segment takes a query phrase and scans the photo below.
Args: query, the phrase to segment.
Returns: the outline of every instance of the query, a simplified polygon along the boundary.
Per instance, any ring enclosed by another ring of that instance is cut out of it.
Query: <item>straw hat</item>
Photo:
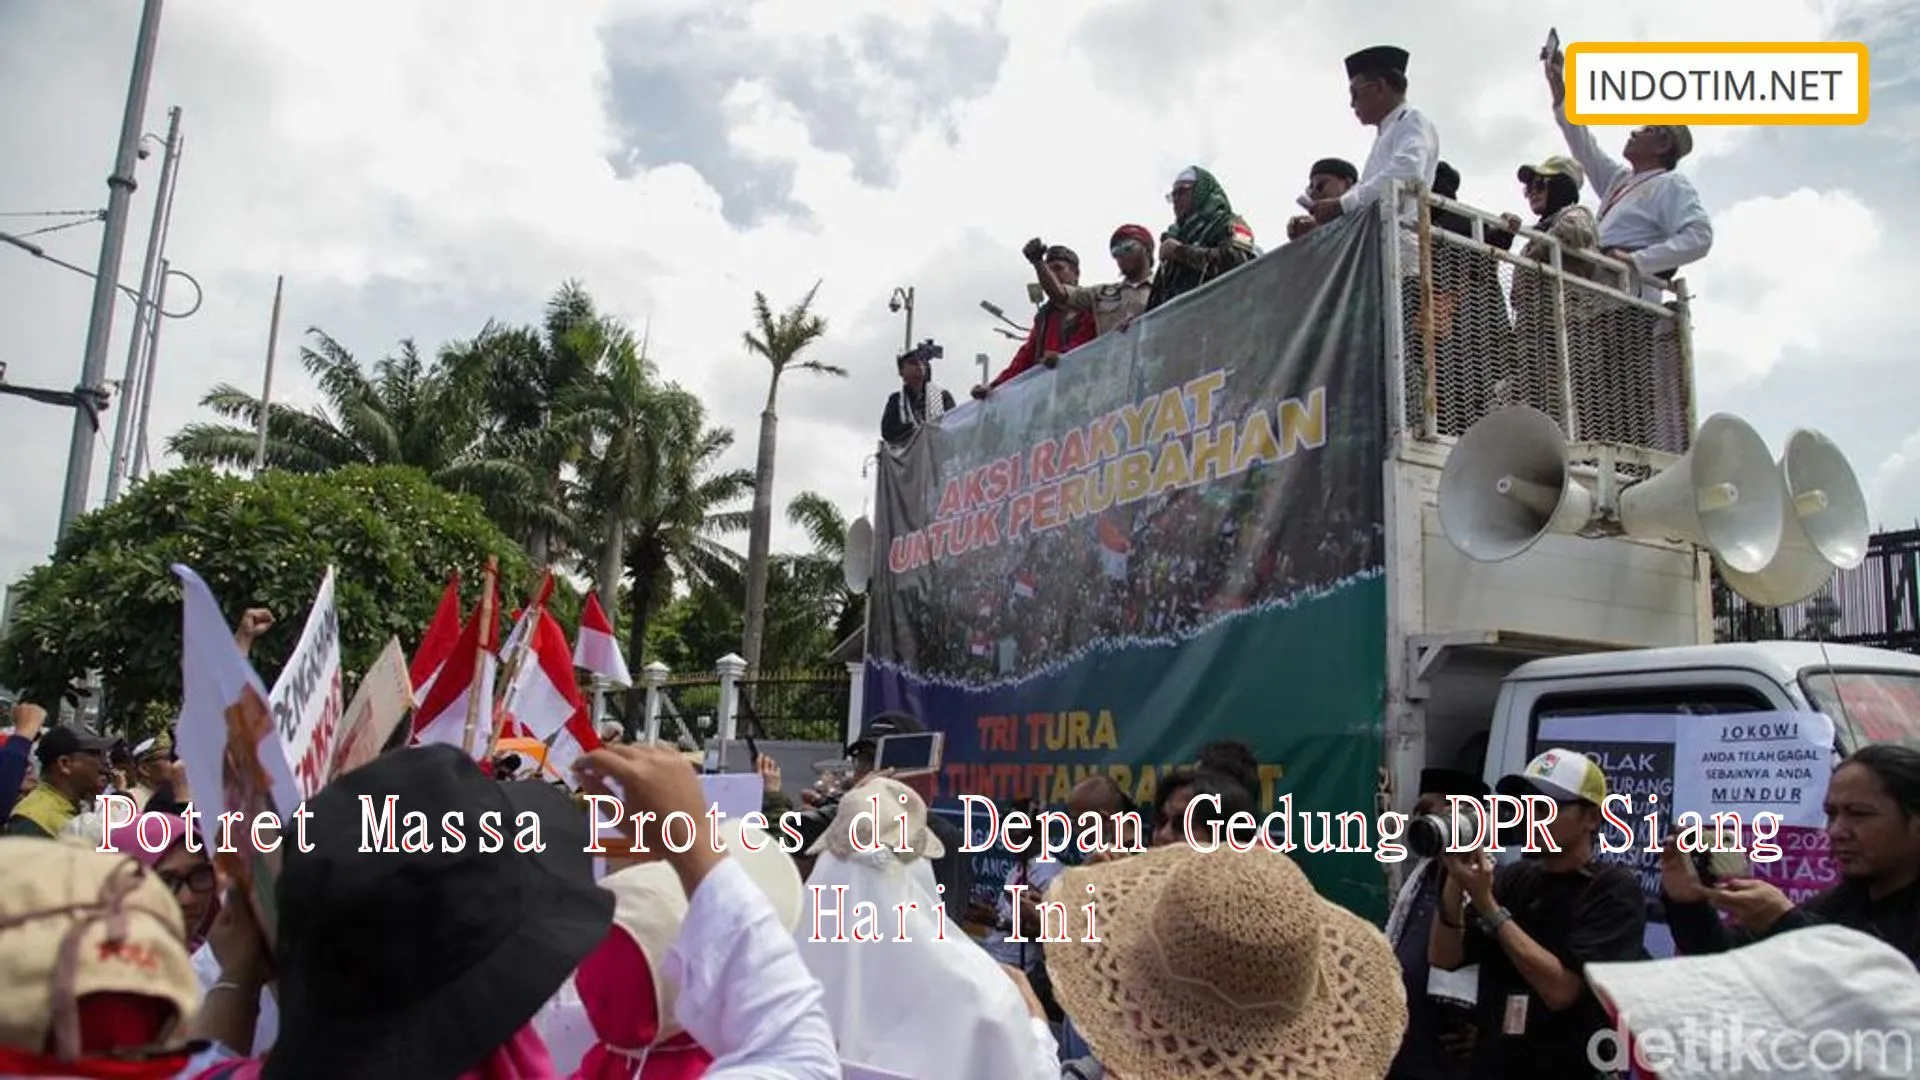
[[[1047,966],[1057,998],[1104,1066],[1130,1080],[1186,1080],[1283,1076],[1300,1080],[1379,1080],[1398,1050],[1408,1017],[1400,965],[1381,931],[1348,911],[1321,899],[1290,857],[1258,850],[1242,854],[1223,847],[1206,854],[1183,844],[1061,873],[1048,890],[1048,900],[1066,903],[1073,924],[1089,899],[1096,903],[1098,939],[1048,946]]]
[[[944,843],[928,828],[928,808],[920,795],[907,785],[890,777],[870,776],[841,798],[834,819],[824,833],[806,850],[808,855],[831,853],[843,859],[851,859],[862,853],[852,843],[856,834],[863,844],[879,845],[891,851],[901,846],[899,819],[903,813],[907,818],[905,851],[898,853],[902,862],[918,857],[936,861],[945,855]]]

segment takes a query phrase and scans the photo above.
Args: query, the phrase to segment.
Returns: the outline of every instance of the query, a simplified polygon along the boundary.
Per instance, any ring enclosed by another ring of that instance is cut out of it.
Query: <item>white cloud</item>
[[[821,278],[820,305],[832,328],[819,356],[854,370],[855,381],[796,380],[784,389],[779,500],[812,487],[853,513],[863,504],[859,462],[868,451],[901,329],[885,302],[895,285],[917,287],[916,333],[947,345],[943,382],[963,384],[981,350],[1002,364],[1012,350],[974,305],[984,296],[1015,310],[1027,276],[1017,249],[1035,233],[1076,246],[1099,276],[1103,241],[1118,222],[1164,225],[1166,183],[1195,160],[1212,166],[1268,247],[1276,246],[1309,162],[1331,153],[1362,161],[1372,136],[1347,111],[1340,56],[1387,34],[1414,52],[1413,97],[1434,116],[1468,198],[1501,210],[1518,203],[1511,167],[1557,147],[1533,54],[1550,23],[1569,41],[1632,38],[1790,40],[1817,37],[1830,14],[1812,0],[1743,3],[1737,29],[1717,5],[1543,3],[1518,19],[1509,5],[1382,2],[1355,20],[1204,0],[1181,5],[1138,2],[741,3],[768,57],[809,57],[871,16],[894,21],[906,37],[944,14],[971,26],[988,19],[1010,42],[996,83],[945,123],[895,132],[886,121],[898,183],[887,191],[861,185],[847,156],[820,150],[772,81],[743,80],[723,91],[732,125],[722,141],[757,158],[794,163],[793,195],[813,219],[734,230],[721,216],[715,178],[669,163],[621,179],[606,159],[622,152],[604,94],[611,73],[599,34],[618,16],[702,10],[690,0],[541,4],[464,0],[264,6],[237,0],[175,0],[167,9],[148,122],[158,128],[167,104],[184,105],[187,144],[169,254],[209,287],[206,309],[165,329],[156,434],[201,415],[194,402],[213,381],[256,386],[274,274],[289,275],[279,387],[310,397],[290,343],[315,321],[367,359],[411,334],[425,347],[472,334],[485,316],[532,322],[559,281],[578,277],[610,311],[651,324],[654,355],[738,434],[734,464],[749,464],[767,373],[739,344],[755,288],[783,306]],[[1788,346],[1817,347],[1872,302],[1872,267],[1834,262],[1835,251],[1865,252],[1878,217],[1843,193],[1804,191],[1716,208],[1722,246],[1694,273],[1704,371],[1723,380],[1761,372]],[[0,15],[0,139],[11,151],[6,211],[102,201],[101,179],[117,128],[135,14],[82,12],[56,0],[25,0]],[[87,285],[1,249],[0,344],[16,382],[71,386],[86,320]],[[0,403],[16,454],[0,494],[0,582],[44,557],[53,535],[69,417],[9,400]],[[1697,161],[1745,150],[1752,132],[1702,129]],[[89,265],[98,231],[79,229],[49,249]],[[151,183],[138,194],[125,276],[136,275]],[[642,43],[661,62],[699,44],[662,38]],[[1794,155],[1790,132],[1771,153]]]
[[[1897,449],[1880,464],[1873,474],[1867,486],[1868,502],[1876,528],[1884,527],[1893,529],[1920,527],[1920,431],[1916,431],[1901,441]]]
[[[1871,209],[1849,192],[1800,189],[1785,195],[1750,198],[1714,215],[1715,243],[1709,262],[1687,272],[1698,298],[1692,309],[1699,381],[1727,385],[1765,377],[1789,350],[1815,350],[1839,336],[1856,334],[1895,302],[1884,266],[1878,259],[1884,226]]]

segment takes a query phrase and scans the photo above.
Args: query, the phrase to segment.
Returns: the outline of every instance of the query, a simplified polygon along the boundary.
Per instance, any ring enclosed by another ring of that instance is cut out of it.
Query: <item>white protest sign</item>
[[[312,797],[327,781],[343,707],[342,668],[338,617],[335,605],[335,570],[328,568],[299,641],[282,670],[270,696],[271,713],[303,799]]]
[[[1676,726],[1674,765],[1674,803],[1679,810],[1693,810],[1710,819],[1716,813],[1737,812],[1745,823],[1761,812],[1780,816],[1782,825],[1815,829],[1825,825],[1823,802],[1833,764],[1834,729],[1831,719],[1819,713],[1763,713],[1692,717]]]
[[[748,814],[761,812],[764,804],[765,780],[757,773],[710,774],[700,777],[705,800],[727,818],[741,818]]]
[[[265,687],[235,643],[232,631],[206,583],[189,568],[177,564],[172,569],[183,585],[182,654],[183,695],[176,744],[194,798],[193,813],[214,862],[229,878],[245,887],[267,942],[274,942],[277,919],[273,890],[285,844],[297,838],[292,817],[302,801],[274,726]],[[260,818],[277,811],[282,829],[268,829]],[[220,822],[221,813],[238,813],[238,821]]]

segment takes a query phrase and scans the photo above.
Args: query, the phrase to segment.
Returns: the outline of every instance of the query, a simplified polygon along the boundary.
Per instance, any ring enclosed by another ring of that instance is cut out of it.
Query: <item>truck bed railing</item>
[[[1685,283],[1633,276],[1627,265],[1589,250],[1575,251],[1550,235],[1522,227],[1505,250],[1496,241],[1506,230],[1499,215],[1406,186],[1392,195],[1401,225],[1388,235],[1387,331],[1391,413],[1405,437],[1448,443],[1490,412],[1512,404],[1532,405],[1556,419],[1571,441],[1611,443],[1669,454],[1685,453],[1695,425],[1689,316]]]

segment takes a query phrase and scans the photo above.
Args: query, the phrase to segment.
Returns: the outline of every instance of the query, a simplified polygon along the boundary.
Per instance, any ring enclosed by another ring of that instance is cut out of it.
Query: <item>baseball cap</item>
[[[34,750],[43,768],[63,756],[81,753],[108,754],[114,746],[114,741],[72,726],[58,725],[45,730]]]
[[[1583,754],[1565,748],[1551,748],[1531,760],[1521,773],[1508,775],[1500,780],[1495,789],[1502,795],[1523,796],[1529,794],[1539,794],[1558,801],[1583,801],[1599,807],[1607,796],[1607,783],[1603,772],[1597,764]]]
[[[878,738],[887,735],[924,732],[925,728],[915,717],[902,712],[890,711],[877,714],[866,722],[857,739],[846,747],[850,755],[863,746],[871,747]]]
[[[1577,187],[1585,184],[1585,174],[1583,168],[1570,157],[1563,155],[1552,155],[1537,164],[1522,165],[1517,171],[1517,177],[1520,182],[1527,183],[1539,176],[1554,176],[1563,175],[1569,177]]]
[[[172,1030],[179,1033],[197,1010],[202,990],[187,949],[181,910],[165,884],[133,859],[35,838],[0,838],[0,959],[0,1044],[38,1053],[64,1025],[77,1053],[78,1002],[89,995],[108,993],[137,995],[171,1004],[178,1013]]]

